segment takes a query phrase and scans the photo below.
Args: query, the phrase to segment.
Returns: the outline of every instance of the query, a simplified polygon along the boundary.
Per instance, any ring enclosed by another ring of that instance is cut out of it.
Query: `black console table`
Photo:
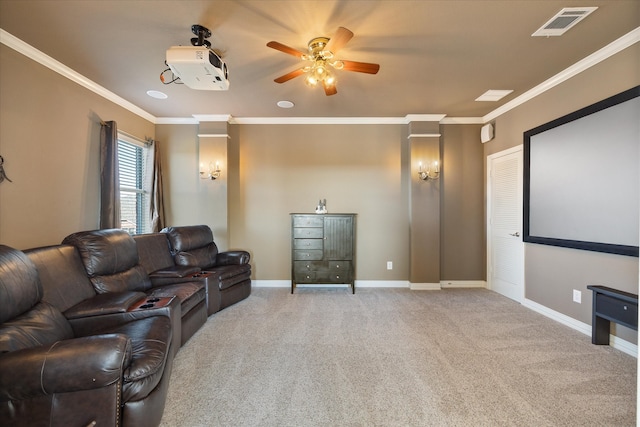
[[[592,332],[592,343],[599,345],[609,345],[610,325],[611,320],[612,321],[638,331],[638,295],[603,286],[590,285],[586,287],[593,291]]]

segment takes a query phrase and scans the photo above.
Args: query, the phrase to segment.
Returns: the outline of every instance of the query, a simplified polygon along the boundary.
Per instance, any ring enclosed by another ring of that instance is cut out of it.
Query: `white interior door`
[[[523,164],[522,145],[487,157],[488,182],[488,201],[487,264],[488,288],[519,302],[524,300],[524,245],[522,240],[523,190]]]

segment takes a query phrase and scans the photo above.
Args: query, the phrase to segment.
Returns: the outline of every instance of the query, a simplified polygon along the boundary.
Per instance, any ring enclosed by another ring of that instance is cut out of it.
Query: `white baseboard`
[[[411,290],[441,290],[441,285],[438,281],[438,283],[409,283],[409,286]]]
[[[486,288],[486,281],[442,281],[438,283],[413,283],[403,280],[392,281],[384,280],[356,280],[355,283],[356,288],[409,288],[412,290],[438,290],[446,288]],[[259,287],[285,288],[291,286],[290,280],[252,280],[252,286]],[[302,287],[303,285],[297,285]]]
[[[281,288],[291,288],[291,280],[252,280],[252,287],[258,287]]]
[[[363,287],[361,288],[409,288],[409,281],[394,281],[372,280],[355,280],[355,288]],[[292,285],[290,280],[252,280],[252,287],[288,288]],[[347,285],[325,285],[328,286],[349,286]],[[300,284],[299,287],[303,287],[307,285]],[[312,287],[317,285],[308,285]]]
[[[487,281],[455,281],[447,280],[440,282],[441,288],[445,289],[446,288],[487,288]]]
[[[525,298],[522,305],[547,317],[560,323],[570,327],[590,337],[592,333],[592,329],[590,325],[570,317],[533,301]],[[637,345],[622,339],[613,335],[610,335],[610,346],[619,350],[636,358],[638,357],[638,347]]]
[[[356,288],[360,287],[373,288],[409,288],[409,281],[395,281],[373,280],[356,280],[355,282]]]

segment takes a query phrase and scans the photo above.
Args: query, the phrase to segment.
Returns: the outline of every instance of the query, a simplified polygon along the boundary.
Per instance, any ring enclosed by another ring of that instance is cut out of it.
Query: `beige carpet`
[[[411,291],[407,289],[360,288],[353,296],[348,289],[334,288],[297,289],[294,295],[281,288],[255,288],[249,298],[209,318],[205,326],[182,348],[175,360],[162,426],[634,426],[636,409],[636,359],[608,346],[592,346],[589,337],[546,318],[506,298],[485,289],[453,289],[438,291]]]

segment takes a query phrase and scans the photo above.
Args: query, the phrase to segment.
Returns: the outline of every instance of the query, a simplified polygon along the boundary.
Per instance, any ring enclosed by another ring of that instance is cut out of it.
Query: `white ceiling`
[[[189,118],[195,115],[230,115],[237,118],[314,117],[404,117],[411,114],[441,114],[450,117],[483,117],[618,39],[640,27],[640,0],[458,1],[454,0],[324,1],[187,1],[12,0],[0,0],[0,28],[157,118]],[[272,79],[300,67],[298,58],[267,47],[266,43],[273,40],[303,51],[308,41],[315,36],[331,36],[340,25],[356,33],[338,56],[343,59],[380,63],[380,72],[375,75],[338,71],[337,95],[327,97],[321,88],[309,89],[301,77],[279,85]],[[220,52],[229,69],[230,90],[226,91],[195,91],[183,85],[164,85],[158,77],[165,68],[165,52],[170,46],[190,44],[192,24],[200,24],[212,30],[211,47]],[[564,7],[584,7],[597,6],[597,10],[561,37],[531,37],[532,33]],[[514,90],[499,102],[476,102],[476,98],[488,90]],[[145,94],[149,90],[159,90],[169,95],[167,100],[154,99]],[[295,108],[281,109],[275,105],[280,100],[293,101]]]

